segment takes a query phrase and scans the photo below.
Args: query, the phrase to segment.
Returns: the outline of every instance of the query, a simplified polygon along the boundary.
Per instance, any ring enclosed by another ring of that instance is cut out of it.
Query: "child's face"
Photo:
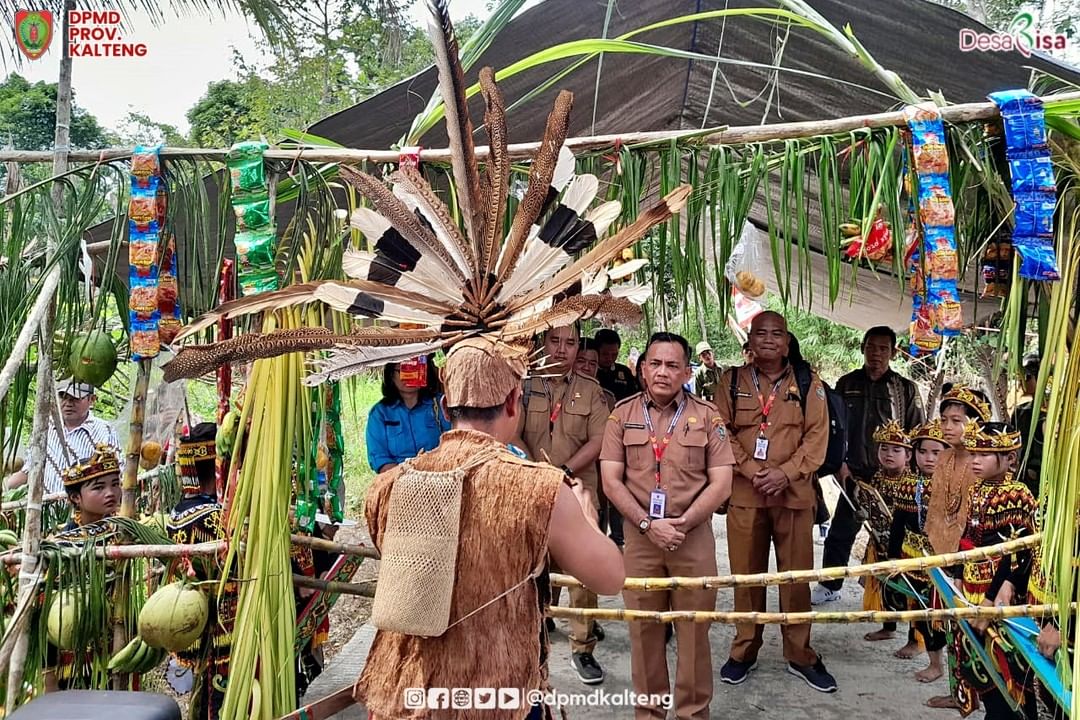
[[[935,440],[926,439],[920,442],[915,453],[916,463],[920,472],[926,475],[932,475],[936,468],[940,454],[946,448],[943,444]]]
[[[1015,453],[972,453],[971,468],[974,475],[983,480],[992,480],[1003,476],[1008,470],[1015,457]]]
[[[968,421],[968,417],[963,407],[957,404],[951,404],[941,413],[942,432],[947,442],[954,446],[959,446],[962,442],[964,430]]]
[[[911,451],[907,448],[898,445],[886,444],[883,443],[878,445],[878,460],[883,470],[889,473],[897,473],[901,472],[908,467],[911,459]]]

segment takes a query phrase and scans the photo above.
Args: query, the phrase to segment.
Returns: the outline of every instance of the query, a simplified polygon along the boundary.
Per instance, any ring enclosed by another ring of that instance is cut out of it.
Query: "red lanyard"
[[[549,418],[549,430],[553,431],[555,423],[561,414],[564,401],[560,400],[553,405]],[[553,398],[546,379],[541,379],[550,405]],[[573,388],[573,380],[571,380],[566,392],[571,392]],[[565,399],[565,392],[563,396]]]
[[[672,437],[677,423],[684,410],[686,402],[685,398],[680,402],[664,437],[658,442],[657,434],[652,424],[647,401],[644,396],[642,401],[644,420],[649,432],[655,459],[655,478],[657,488],[661,487],[661,462]]]
[[[751,367],[752,378],[757,394],[763,417],[759,430],[762,437],[765,435],[765,431],[768,425],[768,417],[774,405],[778,389],[788,375],[786,370],[778,379],[773,386],[770,396],[766,400],[762,394],[757,372],[756,367]]]

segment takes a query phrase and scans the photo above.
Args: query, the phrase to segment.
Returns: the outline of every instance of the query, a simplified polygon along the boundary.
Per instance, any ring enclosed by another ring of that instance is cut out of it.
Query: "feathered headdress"
[[[684,184],[608,237],[608,230],[622,212],[615,200],[594,205],[600,184],[594,175],[575,175],[574,156],[565,146],[573,95],[564,91],[558,95],[530,170],[528,185],[504,236],[504,220],[509,198],[510,165],[504,100],[490,68],[481,69],[478,82],[486,105],[484,124],[489,140],[489,154],[481,173],[476,156],[458,47],[445,0],[428,0],[434,21],[431,31],[447,123],[456,204],[446,205],[417,168],[405,162],[387,178],[390,184],[345,164],[339,169],[342,178],[372,202],[372,207],[355,210],[350,224],[367,238],[367,249],[346,249],[342,267],[353,280],[308,283],[227,303],[187,327],[178,340],[226,318],[318,300],[339,311],[418,329],[403,332],[395,327],[366,328],[363,336],[308,338],[302,349],[337,348],[308,381],[338,380],[364,368],[402,360],[448,346],[465,337],[484,334],[506,345],[521,344],[542,331],[598,316],[613,322],[636,323],[650,288],[632,283],[610,284],[638,270],[644,261],[609,269],[609,264],[654,227],[683,208],[692,188]],[[193,377],[224,361],[222,352],[199,347],[183,349],[167,371],[171,378]],[[257,344],[258,356],[289,351],[271,335],[233,344],[226,360],[248,360],[247,343]],[[460,213],[460,224],[450,209],[454,205]]]

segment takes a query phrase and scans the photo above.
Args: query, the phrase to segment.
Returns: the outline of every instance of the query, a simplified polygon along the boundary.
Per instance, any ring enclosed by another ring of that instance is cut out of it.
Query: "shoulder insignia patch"
[[[507,446],[508,451],[518,458],[521,459],[527,459],[527,455],[522,449],[511,443],[507,443],[506,448]]]
[[[824,386],[819,385],[816,393],[819,399],[825,399],[825,391],[823,387]]]

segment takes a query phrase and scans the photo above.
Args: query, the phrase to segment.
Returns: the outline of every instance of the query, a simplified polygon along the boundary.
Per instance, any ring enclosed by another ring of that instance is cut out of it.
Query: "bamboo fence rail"
[[[810,612],[794,613],[766,612],[648,611],[613,608],[583,609],[551,606],[546,614],[554,618],[657,623],[682,622],[735,624],[740,623],[792,625],[803,624],[816,624],[910,622],[956,619],[990,619],[999,620],[1022,617],[1042,617],[1055,614],[1058,608],[1057,604],[1021,605],[995,607],[977,606],[943,609],[894,611]],[[1071,609],[1076,610],[1077,604],[1072,602]]]
[[[656,591],[676,589],[708,589],[746,586],[790,584],[875,575],[895,575],[901,573],[962,564],[972,561],[984,560],[1038,545],[1042,537],[1041,533],[998,544],[956,553],[888,561],[846,567],[824,568],[797,571],[704,577],[636,578],[626,578],[624,590],[645,591]],[[560,587],[583,587],[582,583],[571,576],[552,573],[550,577],[552,585]]]
[[[637,132],[568,138],[565,146],[574,151],[606,149],[618,143],[624,145],[642,145],[655,144],[681,139],[704,145],[721,145],[748,144],[847,133],[855,130],[905,126],[906,120],[901,110],[831,119],[750,126],[714,128],[701,131],[669,131]],[[265,159],[321,162],[348,162],[397,163],[401,157],[399,151],[338,148],[305,148],[296,150],[270,149],[264,155]],[[954,123],[992,119],[1001,115],[993,102],[957,104],[941,107],[940,112],[944,121]],[[130,158],[134,148],[116,147],[93,151],[73,151],[69,153],[70,160],[91,163],[101,163]],[[229,149],[161,148],[162,157],[181,157],[225,161]],[[51,161],[54,153],[47,151],[0,150],[0,162],[34,163]],[[421,162],[449,163],[450,158],[449,148],[421,149],[418,157]],[[511,144],[507,147],[511,159],[531,158],[539,147],[539,142]],[[1043,102],[1080,100],[1080,91],[1043,97]],[[489,153],[489,146],[476,146],[476,156],[484,159]]]

